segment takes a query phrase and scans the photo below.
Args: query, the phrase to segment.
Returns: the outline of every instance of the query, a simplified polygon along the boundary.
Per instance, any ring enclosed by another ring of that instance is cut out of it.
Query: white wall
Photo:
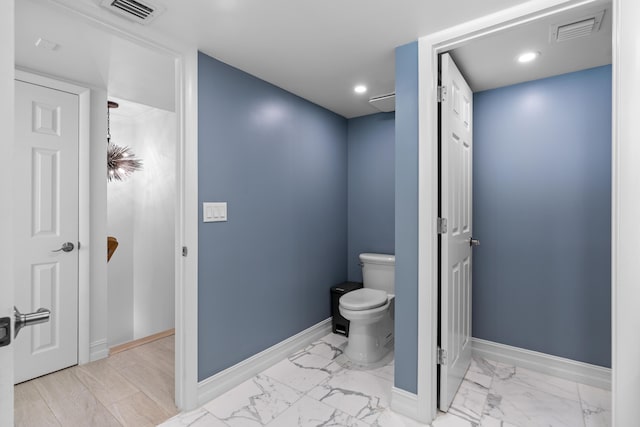
[[[105,141],[107,128],[106,115],[107,92],[101,89],[91,89],[91,106],[90,121],[91,131],[90,168],[90,239],[88,243],[90,254],[90,359],[95,360],[107,356],[107,270],[106,258],[107,252],[106,237],[107,233],[106,220],[107,213],[106,194],[107,190],[105,177],[107,172],[106,160],[106,144],[97,144],[93,141]]]
[[[112,143],[130,146],[138,158],[143,159],[144,169],[135,173],[125,182],[116,181],[108,183],[108,234],[117,238],[119,245],[108,266],[108,346],[112,346],[174,328],[174,270],[173,255],[175,235],[175,176],[176,134],[174,113],[156,109],[151,109],[132,118],[112,111],[111,124]],[[123,108],[128,103],[119,101]]]
[[[117,181],[107,182],[107,232],[109,236],[115,236],[120,244],[107,265],[108,279],[108,346],[112,346],[133,340],[133,271],[134,241],[133,228],[135,189],[133,175],[131,179],[123,182]],[[132,145],[135,140],[135,121],[131,118],[112,115],[111,120],[111,129],[112,141],[119,145]]]
[[[175,216],[176,186],[175,167],[177,133],[175,114],[156,109],[139,117],[137,129],[136,153],[144,160],[145,168],[144,173],[136,174],[136,201],[134,205],[134,261],[134,339],[173,328],[174,324],[174,278]]]

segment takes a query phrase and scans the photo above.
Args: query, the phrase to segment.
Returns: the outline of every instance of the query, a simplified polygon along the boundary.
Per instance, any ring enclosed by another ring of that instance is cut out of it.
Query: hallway
[[[154,426],[179,413],[174,404],[174,336],[170,336],[113,355],[107,358],[84,365],[71,367],[15,386],[15,427],[33,427],[56,426],[72,427],[79,426]]]

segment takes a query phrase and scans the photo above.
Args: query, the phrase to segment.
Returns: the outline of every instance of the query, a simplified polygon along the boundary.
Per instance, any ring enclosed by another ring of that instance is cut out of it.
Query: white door
[[[472,291],[471,276],[472,258],[471,254],[472,218],[472,91],[449,55],[444,53],[441,58],[441,77],[444,94],[441,106],[441,217],[446,219],[447,223],[446,231],[441,234],[441,250],[440,319],[441,323],[440,338],[440,345],[445,354],[444,361],[440,365],[440,379],[439,408],[444,411],[448,409],[471,361],[471,299]]]
[[[14,122],[14,0],[3,2],[3,11],[0,15],[0,73],[0,91],[2,98],[0,105],[0,127],[4,136],[0,142],[0,158],[5,159],[5,167],[0,168],[0,198],[2,202],[0,210],[0,235],[3,243],[0,247],[0,319],[10,320],[13,313],[13,276],[12,272],[13,252],[11,245],[5,243],[11,235],[12,225],[12,212],[5,201],[10,201],[12,196],[12,179],[13,169],[7,166],[11,161],[13,154]],[[13,406],[13,340],[10,344],[0,346],[0,427],[14,427]],[[5,328],[0,328],[0,336],[8,332]],[[0,342],[5,340],[0,337]]]
[[[49,322],[22,329],[15,340],[15,384],[20,382],[77,364],[78,352],[78,183],[79,100],[77,95],[16,80],[15,87],[15,160],[13,166],[14,191],[13,202],[13,232],[15,305],[21,313],[30,313],[44,307],[52,312]],[[60,250],[65,244],[67,249]]]

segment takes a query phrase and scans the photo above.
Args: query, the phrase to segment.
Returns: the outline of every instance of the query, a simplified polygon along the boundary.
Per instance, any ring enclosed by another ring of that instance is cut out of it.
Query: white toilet
[[[341,315],[350,321],[348,342],[345,351],[346,356],[353,362],[363,365],[372,364],[381,360],[393,348],[395,273],[395,255],[364,253],[359,255],[363,273],[363,288],[348,293],[342,296],[339,301],[339,310]]]

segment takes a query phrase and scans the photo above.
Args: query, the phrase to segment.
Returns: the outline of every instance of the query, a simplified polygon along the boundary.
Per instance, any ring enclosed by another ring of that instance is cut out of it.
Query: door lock
[[[469,241],[469,245],[472,246],[479,246],[480,244],[480,240],[472,238],[470,238]]]
[[[0,318],[0,347],[6,346],[11,343],[11,333],[10,328],[11,326],[9,317]]]

